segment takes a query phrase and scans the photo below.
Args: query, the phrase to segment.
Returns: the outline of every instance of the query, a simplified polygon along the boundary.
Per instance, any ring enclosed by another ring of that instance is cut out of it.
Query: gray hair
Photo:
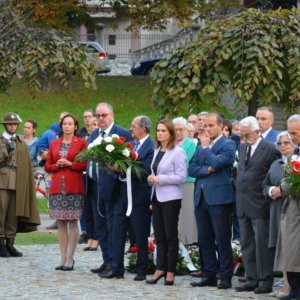
[[[110,112],[113,113],[113,109],[112,105],[109,105],[111,104],[104,102],[100,102],[102,103],[98,103],[96,107],[96,111],[99,107],[103,106],[107,107]]]
[[[264,110],[269,112],[272,119],[274,119],[274,114],[272,108],[273,107],[269,107],[265,106],[266,107],[260,107],[256,110],[258,111],[256,112]]]
[[[289,133],[287,132],[289,131],[283,131],[279,133],[276,138],[276,146],[278,149],[277,143],[279,142],[282,137],[287,136],[289,141],[293,147],[294,149],[296,146],[293,142]]]
[[[146,132],[149,133],[150,133],[151,129],[151,121],[149,117],[145,116],[140,116],[140,118],[139,125],[145,128]]]
[[[88,112],[92,113],[93,117],[95,117],[95,111],[92,109],[85,109],[83,112],[83,114]]]
[[[175,117],[172,121],[174,125],[178,125],[179,124],[185,126],[186,128],[188,123],[187,120],[185,118],[181,117],[177,117],[176,119]]]
[[[205,111],[203,111],[199,113],[198,114],[197,116],[199,117],[201,115],[208,115],[209,113]]]
[[[253,132],[259,130],[259,126],[258,122],[256,118],[252,116],[249,116],[241,120],[239,124],[241,125],[239,126],[246,127],[250,127],[251,131]]]
[[[287,121],[287,124],[294,122],[295,122],[297,123],[299,128],[300,128],[300,116],[299,114],[295,114],[291,116],[290,116]]]

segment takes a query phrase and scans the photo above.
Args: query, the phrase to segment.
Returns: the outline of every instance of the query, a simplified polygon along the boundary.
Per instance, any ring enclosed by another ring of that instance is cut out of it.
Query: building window
[[[116,45],[116,35],[109,35],[108,38],[109,42],[108,40],[109,44],[110,45]]]

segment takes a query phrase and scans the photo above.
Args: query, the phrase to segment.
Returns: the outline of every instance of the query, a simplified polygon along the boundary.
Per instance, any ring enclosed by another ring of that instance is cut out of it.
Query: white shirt
[[[3,135],[2,135],[4,139],[9,140],[12,138],[16,138],[16,134],[10,135],[12,134],[10,134],[5,131],[4,131]]]
[[[271,127],[263,133],[261,133],[261,136],[265,139],[269,133],[272,129],[272,127]]]
[[[142,145],[146,140],[149,136],[149,134],[147,135],[143,138],[136,142],[139,142],[139,145],[137,151],[139,150]]]
[[[257,147],[262,139],[261,136],[256,142],[255,144],[251,145],[250,144],[251,148],[251,150],[250,159],[252,157]],[[249,145],[247,146],[249,147]]]

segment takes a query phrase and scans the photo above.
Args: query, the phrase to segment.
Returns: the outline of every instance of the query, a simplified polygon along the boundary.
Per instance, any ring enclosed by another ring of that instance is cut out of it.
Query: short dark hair
[[[27,123],[27,122],[32,124],[33,129],[36,129],[37,127],[37,122],[31,119],[28,120],[24,122],[26,123],[23,124]],[[35,133],[33,133],[33,136],[35,136]]]
[[[223,121],[223,128],[226,127],[228,128],[229,133],[229,137],[231,137],[232,133],[232,125],[230,121],[225,119]]]
[[[167,145],[166,145],[168,149],[174,148],[176,145],[176,132],[175,127],[172,121],[172,120],[167,119],[163,119],[159,121],[158,122],[156,128],[157,130],[157,126],[160,124],[161,124],[165,125],[170,135]],[[157,133],[156,135],[156,142],[157,148],[160,147],[161,147],[161,143],[157,140]]]
[[[62,127],[63,122],[65,118],[70,117],[74,120],[74,125],[77,127],[74,132],[74,135],[76,135],[77,131],[79,128],[79,123],[77,119],[73,114],[69,113],[65,115],[64,115],[59,124],[60,132],[60,136],[64,135],[63,134]]]

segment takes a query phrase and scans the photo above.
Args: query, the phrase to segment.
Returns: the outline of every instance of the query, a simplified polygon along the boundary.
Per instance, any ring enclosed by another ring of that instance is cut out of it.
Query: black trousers
[[[164,270],[166,272],[175,272],[177,263],[179,243],[178,238],[178,226],[179,214],[181,206],[181,199],[173,200],[165,202],[158,202],[155,195],[152,200],[153,225],[154,229],[155,238],[157,247],[157,260],[156,269],[160,270]]]
[[[290,287],[291,285],[291,290],[289,296],[293,298],[299,297],[300,295],[300,273],[298,272],[287,272],[287,277]]]

